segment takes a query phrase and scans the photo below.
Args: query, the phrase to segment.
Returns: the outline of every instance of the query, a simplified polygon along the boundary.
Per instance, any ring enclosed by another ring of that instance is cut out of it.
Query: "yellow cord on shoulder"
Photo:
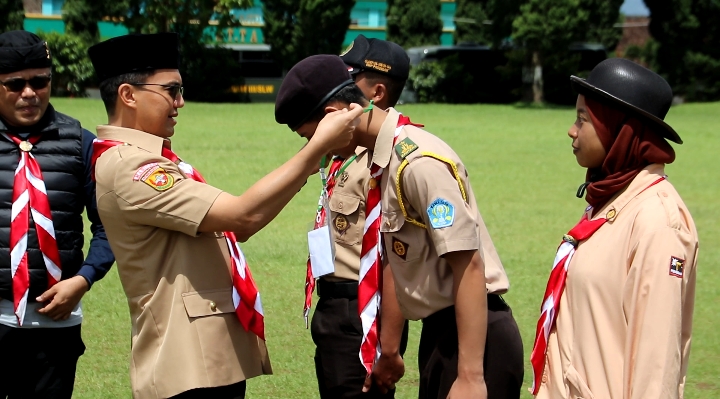
[[[425,229],[427,226],[423,223],[410,217],[409,216],[405,207],[403,200],[401,188],[401,176],[403,171],[409,163],[407,159],[404,159],[398,169],[396,177],[396,187],[400,208],[406,221],[410,222],[412,224]],[[421,152],[421,155],[436,159],[450,166],[454,177],[458,183],[459,188],[461,192],[464,201],[467,202],[467,196],[456,165],[453,161],[445,157],[429,152]]]

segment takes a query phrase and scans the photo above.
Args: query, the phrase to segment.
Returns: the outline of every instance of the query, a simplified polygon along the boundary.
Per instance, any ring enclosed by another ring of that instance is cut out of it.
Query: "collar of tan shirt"
[[[162,151],[163,145],[169,145],[170,140],[138,130],[109,125],[99,125],[97,128],[98,138],[102,140],[113,140],[131,144],[135,146],[157,155],[161,155]],[[166,140],[168,144],[165,144]]]
[[[384,169],[389,163],[393,150],[394,138],[395,132],[400,114],[393,108],[389,108],[386,110],[387,116],[381,127],[377,137],[373,154],[373,163]]]
[[[645,167],[631,182],[626,189],[622,191],[612,199],[598,212],[591,218],[594,220],[603,217],[608,219],[608,221],[613,221],[626,205],[649,187],[653,183],[665,175],[664,168],[665,164],[652,164]],[[590,208],[587,212],[593,212]],[[588,217],[592,216],[590,213]]]

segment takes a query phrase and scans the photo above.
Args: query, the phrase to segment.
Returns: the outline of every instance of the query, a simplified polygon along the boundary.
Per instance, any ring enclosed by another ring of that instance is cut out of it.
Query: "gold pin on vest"
[[[32,150],[33,146],[30,142],[26,141],[21,141],[19,145],[19,147],[22,151],[26,152],[30,152]]]

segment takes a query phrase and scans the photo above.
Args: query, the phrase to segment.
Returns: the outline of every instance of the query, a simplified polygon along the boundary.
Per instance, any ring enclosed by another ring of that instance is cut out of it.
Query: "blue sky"
[[[620,9],[622,13],[628,16],[645,16],[649,15],[649,11],[645,5],[643,0],[625,0],[623,4]]]

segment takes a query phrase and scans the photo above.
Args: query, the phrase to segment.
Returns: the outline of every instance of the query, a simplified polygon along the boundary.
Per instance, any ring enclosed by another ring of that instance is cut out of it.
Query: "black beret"
[[[27,69],[52,67],[52,62],[50,52],[47,43],[31,32],[21,31],[11,31],[0,34],[0,73],[4,74]]]
[[[278,123],[288,125],[294,132],[305,122],[324,104],[334,95],[343,88],[354,83],[343,61],[337,55],[315,55],[304,59],[295,65],[284,78],[278,93],[275,106],[275,118]]]
[[[358,35],[355,39],[340,57],[348,66],[349,72],[353,75],[364,70],[376,72],[387,75],[393,78],[401,80],[407,80],[409,75],[410,65],[409,57],[403,48],[395,43],[379,39],[368,39],[362,35]]]
[[[160,69],[179,69],[179,60],[178,37],[176,33],[160,33],[156,34],[133,34],[116,37],[97,44],[89,48],[88,53],[98,77],[101,82],[109,78],[129,73],[155,70]]]

